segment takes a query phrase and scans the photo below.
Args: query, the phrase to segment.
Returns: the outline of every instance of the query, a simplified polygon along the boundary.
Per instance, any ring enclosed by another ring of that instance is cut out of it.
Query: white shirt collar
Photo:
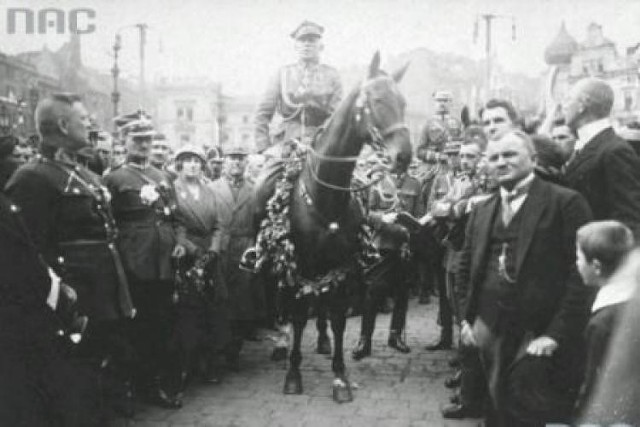
[[[532,182],[536,175],[532,172],[531,174],[526,177],[516,184],[512,190],[513,191],[508,191],[502,187],[500,187],[500,195],[502,198],[502,200],[508,200],[507,197],[512,194],[516,193],[521,187],[528,186]],[[524,192],[519,195],[511,200],[509,204],[514,214],[518,212],[524,203],[528,196],[528,192]]]
[[[619,303],[625,302],[631,299],[637,287],[637,263],[640,257],[640,252],[633,252],[621,266],[613,275],[610,279],[608,283],[599,290],[592,306],[592,313],[605,307]]]
[[[517,192],[521,187],[527,186],[532,182],[535,177],[534,171],[530,173],[530,174],[517,183],[511,191],[506,190],[504,187],[500,187],[500,194],[503,199],[508,197],[510,195]],[[526,193],[523,193],[522,196],[526,196]]]
[[[590,141],[598,134],[602,131],[612,126],[609,118],[608,118],[603,118],[584,125],[577,130],[578,138],[574,150],[582,150],[589,141]]]

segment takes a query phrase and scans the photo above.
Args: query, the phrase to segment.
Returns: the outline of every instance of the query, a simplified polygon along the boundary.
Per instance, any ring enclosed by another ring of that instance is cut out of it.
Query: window
[[[242,120],[243,124],[247,124],[249,121],[249,116],[247,115],[243,115]]]
[[[193,108],[191,107],[187,107],[186,110],[186,120],[189,121],[193,121]]]
[[[190,141],[190,135],[186,134],[182,134],[180,137],[180,141],[183,143],[189,143]]]
[[[182,107],[178,107],[176,113],[176,117],[179,121],[180,120],[182,119],[184,115],[184,111]]]

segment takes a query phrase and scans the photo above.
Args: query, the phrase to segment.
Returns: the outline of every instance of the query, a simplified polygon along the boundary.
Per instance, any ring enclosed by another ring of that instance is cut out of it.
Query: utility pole
[[[493,20],[500,18],[504,18],[511,19],[512,23],[512,40],[515,40],[516,36],[515,17],[508,15],[486,14],[480,14],[476,19],[474,31],[474,43],[477,41],[479,28],[478,18],[484,20],[485,26],[485,57],[486,61],[485,68],[486,96],[491,97],[493,86],[492,88],[493,67],[492,40]]]
[[[149,25],[142,23],[138,24],[135,26],[139,29],[140,35],[139,57],[140,61],[140,74],[139,79],[140,89],[140,105],[144,107],[146,106],[146,92],[145,69],[145,56],[146,34],[147,29]]]
[[[114,64],[112,70],[111,70],[113,78],[113,89],[112,95],[113,111],[113,116],[114,118],[118,116],[118,105],[120,98],[120,94],[118,90],[118,75],[119,77],[118,58],[119,51],[121,48],[121,37],[119,33],[116,33],[115,38],[115,42],[113,46],[114,56]]]

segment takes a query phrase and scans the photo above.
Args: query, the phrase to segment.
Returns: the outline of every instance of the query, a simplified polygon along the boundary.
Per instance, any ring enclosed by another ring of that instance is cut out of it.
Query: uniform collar
[[[587,143],[591,141],[595,136],[607,128],[611,127],[611,123],[609,118],[607,117],[586,124],[581,127],[577,130],[578,138],[574,150],[579,151],[583,149]]]

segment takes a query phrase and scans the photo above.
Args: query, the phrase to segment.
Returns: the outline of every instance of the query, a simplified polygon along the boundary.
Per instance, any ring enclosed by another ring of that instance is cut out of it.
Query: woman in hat
[[[226,289],[220,275],[216,274],[217,268],[217,260],[211,249],[212,236],[217,224],[217,217],[212,190],[208,186],[203,173],[206,162],[205,154],[199,147],[185,146],[177,152],[175,160],[178,176],[174,184],[176,193],[177,205],[176,217],[177,221],[176,234],[177,243],[173,253],[178,267],[177,283],[175,296],[176,304],[176,320],[171,344],[172,354],[178,360],[175,365],[178,369],[174,372],[179,378],[179,393],[183,392],[188,374],[195,364],[204,357],[204,380],[213,384],[219,381],[214,359],[215,352],[225,346],[229,338],[229,330],[221,303],[226,297]]]

